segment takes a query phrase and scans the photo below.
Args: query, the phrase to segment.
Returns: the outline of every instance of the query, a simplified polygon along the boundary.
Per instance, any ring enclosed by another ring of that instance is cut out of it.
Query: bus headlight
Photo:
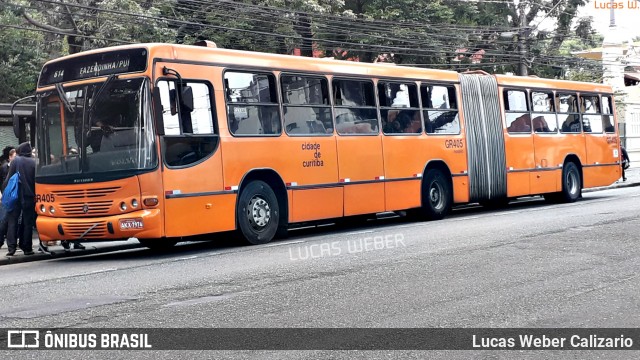
[[[44,204],[41,204],[40,207],[40,211],[41,213],[45,213],[46,212],[46,208]]]
[[[125,202],[121,202],[120,207],[122,211],[126,211],[127,210],[127,206]]]
[[[131,202],[132,209],[133,208],[137,208],[138,206],[138,201],[135,199],[134,198]]]
[[[52,215],[53,214],[55,213],[55,208],[52,206],[50,206],[49,211]]]

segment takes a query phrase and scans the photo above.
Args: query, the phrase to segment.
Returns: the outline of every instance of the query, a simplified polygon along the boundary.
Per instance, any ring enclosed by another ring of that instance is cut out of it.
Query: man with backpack
[[[19,245],[25,255],[30,255],[34,254],[32,247],[32,238],[35,219],[35,172],[36,164],[35,160],[32,156],[32,148],[29,142],[24,142],[17,147],[17,155],[10,164],[9,171],[2,185],[3,195],[8,196],[5,191],[13,175],[17,173],[19,181],[17,200],[11,211],[8,212],[7,217],[8,228],[7,235],[8,256],[14,256],[17,246],[17,231],[19,217],[22,213],[23,225],[23,230]]]

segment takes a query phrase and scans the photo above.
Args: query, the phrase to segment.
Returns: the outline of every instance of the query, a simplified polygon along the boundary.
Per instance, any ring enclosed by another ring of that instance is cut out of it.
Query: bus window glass
[[[180,106],[180,111],[177,111],[179,100],[176,95],[180,93],[176,88],[180,86],[174,81],[163,81],[158,82],[162,106],[165,131],[164,142],[164,161],[169,166],[185,166],[197,162],[213,153],[217,144],[212,108],[210,87],[206,83],[198,82],[188,82],[183,85],[192,88],[194,108],[191,110]]]
[[[595,95],[583,95],[580,97],[581,101],[581,110],[582,114],[583,128],[584,132],[595,133],[603,133],[602,122],[601,109],[600,105],[599,96]]]
[[[428,85],[421,85],[421,95],[425,127],[427,134],[460,134],[460,125],[457,107],[455,88],[452,86]]]
[[[414,84],[408,84],[385,82],[378,82],[378,93],[380,104],[380,111],[383,127],[383,133],[388,134],[417,134],[422,133],[422,120],[420,115],[419,106],[417,95],[417,86]]]
[[[224,76],[225,90],[227,105],[227,113],[230,132],[235,135],[279,135],[281,131],[281,123],[278,105],[276,81],[273,74],[240,72],[227,71]]]
[[[541,92],[535,91],[531,93],[533,113],[531,115],[531,122],[532,128],[535,133],[557,133],[557,119],[554,108],[553,93]]]
[[[339,134],[378,134],[378,124],[377,111],[375,101],[373,84],[371,81],[349,80],[336,80],[333,80],[333,93],[334,99],[336,128]]]
[[[57,163],[61,157],[65,155],[63,151],[63,140],[61,136],[62,132],[62,128],[61,103],[56,101],[47,104],[46,112],[47,116],[46,127],[46,138],[48,141],[48,150],[49,156],[48,163]]]
[[[333,133],[333,124],[328,92],[328,84],[326,78],[289,75],[282,75],[281,80],[283,103],[285,130],[288,134],[295,135],[328,134]]]
[[[159,81],[157,86],[160,89],[163,119],[164,125],[164,130],[166,135],[180,135],[180,128],[179,119],[176,107],[175,84],[173,81]]]
[[[211,101],[208,85],[201,83],[187,83],[187,85],[191,87],[193,92],[194,108],[191,114],[191,128],[193,134],[214,134],[213,120],[211,110]]]
[[[615,131],[614,121],[611,98],[608,96],[602,96],[602,119],[603,127],[606,133],[614,133]]]
[[[576,94],[558,93],[556,96],[556,105],[558,116],[558,122],[561,123],[561,132],[568,133],[577,133],[581,132],[581,125],[577,99]]]
[[[531,133],[531,117],[528,111],[527,95],[525,91],[521,90],[504,90],[505,117],[507,129],[509,133]]]

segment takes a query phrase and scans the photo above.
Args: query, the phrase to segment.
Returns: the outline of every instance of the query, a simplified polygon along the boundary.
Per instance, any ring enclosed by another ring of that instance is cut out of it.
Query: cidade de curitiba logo
[[[30,330],[7,330],[7,349],[149,349],[153,347],[149,342],[149,338],[148,334],[138,333],[95,333],[91,332],[73,333],[54,333],[50,331]]]

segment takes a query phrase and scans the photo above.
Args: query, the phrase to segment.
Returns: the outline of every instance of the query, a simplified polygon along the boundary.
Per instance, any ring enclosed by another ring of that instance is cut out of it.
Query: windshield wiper
[[[92,111],[95,107],[98,102],[99,104],[100,97],[102,93],[113,80],[117,78],[117,75],[113,74],[112,73],[105,81],[98,90],[93,97],[93,100],[89,108],[90,112],[90,116]]]
[[[65,107],[70,113],[74,113],[76,111],[75,110],[72,106],[68,98],[65,93],[61,83],[56,83],[55,85],[56,91],[57,89],[58,96],[61,100]]]

